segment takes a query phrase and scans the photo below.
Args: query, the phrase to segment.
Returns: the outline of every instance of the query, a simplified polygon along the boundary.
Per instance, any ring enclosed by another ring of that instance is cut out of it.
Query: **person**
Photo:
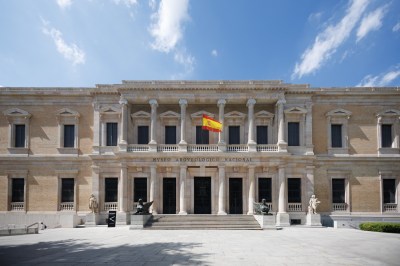
[[[96,197],[92,194],[89,199],[89,209],[93,212],[91,213],[96,213],[97,211],[98,205]]]
[[[314,196],[316,195],[312,195],[309,201],[309,205],[308,210],[309,208],[309,213],[313,214],[317,214],[317,211],[316,210],[320,202],[320,201],[317,200],[319,199]]]

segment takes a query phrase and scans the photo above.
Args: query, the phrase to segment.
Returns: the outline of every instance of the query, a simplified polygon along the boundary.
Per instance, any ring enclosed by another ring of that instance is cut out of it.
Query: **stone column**
[[[313,166],[309,165],[311,166],[306,166],[306,180],[307,184],[306,188],[307,198],[307,202],[311,197],[311,196],[315,194],[314,189],[314,172],[315,166]]]
[[[156,124],[157,116],[157,109],[158,105],[157,100],[153,99],[152,98],[149,102],[149,103],[151,106],[151,122],[150,135],[151,139],[149,143],[150,149],[150,151],[157,151],[156,131],[156,127],[157,123]]]
[[[306,127],[305,132],[306,138],[305,143],[306,141],[306,155],[314,155],[313,149],[312,134],[312,102],[307,102],[306,105],[307,112],[306,117]]]
[[[106,146],[107,144],[107,127],[106,129],[107,124],[103,121],[101,121],[102,116],[100,113],[101,129],[101,142],[100,146]]]
[[[179,150],[182,151],[187,151],[186,132],[186,114],[187,100],[185,99],[180,99],[179,101],[181,112],[181,139],[179,145]]]
[[[218,140],[219,151],[226,151],[226,145],[224,135],[225,134],[224,129],[224,109],[226,102],[226,100],[224,99],[220,99],[217,104],[219,108],[219,121],[222,125],[223,129],[222,128],[222,132],[219,132],[219,142]]]
[[[249,165],[248,168],[249,187],[248,206],[248,215],[253,215],[254,213],[254,208],[253,204],[255,200],[255,166],[253,165]]]
[[[120,138],[120,144],[119,142],[120,151],[126,151],[127,149],[127,140],[128,120],[128,109],[127,104],[128,106],[128,101],[124,98],[121,95],[121,98],[119,102],[122,107],[121,127]]]
[[[150,167],[150,201],[154,201],[150,209],[150,212],[154,213],[152,214],[157,214],[157,208],[158,204],[156,196],[157,194],[157,175],[156,166],[154,165]]]
[[[249,151],[251,152],[255,152],[256,150],[256,144],[254,135],[254,106],[256,102],[256,100],[254,99],[250,99],[247,101],[248,113],[248,143]]]
[[[99,224],[100,222],[100,217],[99,213],[104,209],[104,200],[100,200],[100,183],[99,176],[100,168],[97,166],[92,166],[92,190],[91,194],[93,194],[97,200],[98,206],[97,212],[91,212],[87,214],[86,215],[86,219],[85,226],[88,227],[95,226]],[[89,197],[87,200],[87,207],[89,204]],[[77,183],[76,181],[75,184]]]
[[[122,163],[121,166],[120,181],[118,185],[119,206],[119,211],[122,212],[127,212],[127,180],[128,178],[127,167],[126,163]]]
[[[95,103],[93,103],[93,111],[94,109],[93,118],[93,148],[92,152],[96,154],[100,153],[99,152],[99,148],[101,139],[100,138],[101,134],[100,121],[100,115],[97,104]]]
[[[179,190],[180,200],[179,202],[180,206],[179,210],[179,214],[184,215],[186,215],[187,214],[185,196],[185,187],[186,183],[187,167],[186,165],[181,165],[180,168],[180,180],[179,178],[180,183]]]
[[[278,112],[278,150],[281,152],[287,152],[287,144],[284,139],[285,134],[284,133],[284,127],[285,129],[284,122],[284,104],[287,102],[283,99],[279,100],[278,100],[277,104]]]
[[[227,214],[225,208],[225,165],[220,165],[218,166],[219,174],[219,180],[218,199],[218,215],[225,215]]]
[[[286,211],[286,185],[285,166],[280,164],[278,172],[279,180],[279,197],[278,204],[277,225],[280,226],[288,226],[290,225],[289,220],[289,216]]]

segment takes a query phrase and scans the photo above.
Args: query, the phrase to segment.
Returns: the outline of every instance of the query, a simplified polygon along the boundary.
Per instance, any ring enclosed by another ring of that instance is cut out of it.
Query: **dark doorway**
[[[242,178],[230,178],[229,181],[229,213],[232,214],[243,214],[243,210],[242,191]]]
[[[197,214],[211,214],[211,177],[195,177],[194,180],[194,213]]]
[[[176,178],[164,178],[163,181],[163,213],[166,214],[176,214]]]

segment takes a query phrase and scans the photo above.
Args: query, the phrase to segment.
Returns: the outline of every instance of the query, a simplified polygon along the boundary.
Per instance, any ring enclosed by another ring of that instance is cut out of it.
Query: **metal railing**
[[[188,152],[218,152],[218,145],[216,144],[189,144],[188,147]]]
[[[11,211],[24,211],[24,202],[12,202],[11,201],[10,206]]]
[[[145,152],[149,151],[149,145],[145,144],[130,144],[132,145],[128,145],[127,150],[129,152]]]
[[[335,211],[347,211],[347,204],[345,203],[333,203],[332,206],[332,210]]]
[[[386,212],[395,212],[399,211],[397,209],[397,204],[395,203],[384,203],[383,206],[383,211]]]
[[[178,145],[174,144],[159,144],[157,147],[157,151],[160,152],[176,152],[180,149],[178,149]]]
[[[278,145],[274,144],[260,144],[262,145],[257,145],[257,151],[260,152],[277,152],[278,150]]]
[[[60,211],[73,211],[74,209],[74,202],[64,202],[60,203]]]
[[[302,204],[303,203],[288,203],[288,211],[291,212],[299,212],[303,211]]]
[[[105,202],[104,205],[104,211],[114,210],[118,210],[118,202]]]
[[[248,145],[246,144],[234,144],[236,145],[230,144],[232,145],[227,145],[227,152],[247,152],[248,150]]]

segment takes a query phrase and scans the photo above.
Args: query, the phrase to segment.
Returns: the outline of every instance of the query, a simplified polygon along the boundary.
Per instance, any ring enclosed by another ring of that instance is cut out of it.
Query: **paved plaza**
[[[400,265],[400,235],[383,233],[367,232],[351,229],[315,228],[293,227],[280,230],[248,231],[203,230],[183,231],[130,230],[127,226],[112,228],[103,227],[70,229],[64,228],[43,230],[38,234],[0,237],[0,265],[157,265]]]

